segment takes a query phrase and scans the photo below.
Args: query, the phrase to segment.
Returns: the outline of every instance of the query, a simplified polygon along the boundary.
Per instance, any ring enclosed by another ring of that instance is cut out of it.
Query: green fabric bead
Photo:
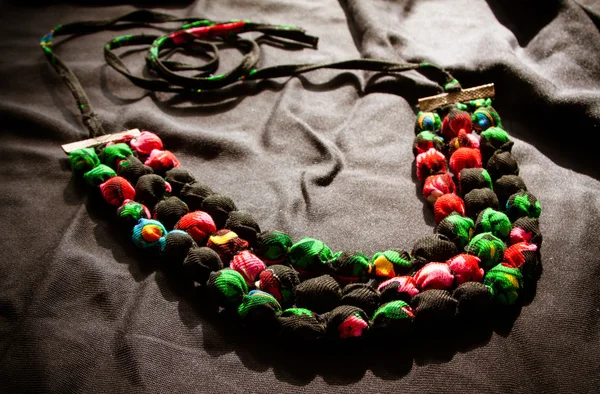
[[[243,320],[251,313],[262,309],[269,310],[277,314],[277,313],[281,312],[281,307],[277,300],[271,294],[258,290],[253,290],[248,295],[244,295],[241,303],[238,308],[238,316]]]
[[[291,264],[295,269],[301,272],[309,272],[316,273],[324,271],[328,267],[328,262],[333,256],[332,251],[321,241],[310,238],[303,238],[291,247],[289,251],[288,257]]]
[[[99,165],[90,170],[84,174],[84,178],[85,182],[91,186],[98,186],[105,182],[109,179],[117,176],[116,172],[111,168],[103,164],[99,164]]]
[[[493,143],[493,145],[499,146],[509,141],[510,139],[508,133],[499,127],[491,127],[486,130],[481,132],[481,138],[482,138]]]
[[[211,273],[207,284],[208,288],[212,291],[221,306],[227,307],[238,306],[242,303],[243,298],[248,292],[248,287],[242,275],[236,271],[231,269],[224,269],[219,271]]]
[[[474,236],[465,249],[466,253],[468,254],[477,256],[481,261],[481,268],[488,269],[494,267],[502,260],[505,248],[504,242],[491,233],[487,232]]]
[[[530,193],[526,191],[522,191],[511,196],[507,202],[506,209],[507,207],[507,214],[514,220],[525,216],[533,218],[538,218],[541,213],[541,206],[538,200]]]
[[[106,165],[116,170],[118,161],[124,160],[129,156],[134,155],[131,149],[126,143],[118,143],[111,145],[107,146],[102,152],[100,156],[101,161]]]
[[[406,311],[410,311],[409,305],[405,302],[400,300],[396,300],[385,304],[379,307],[375,312],[372,319],[373,321],[384,318],[391,320],[396,320],[411,319],[414,317]]]
[[[475,224],[471,218],[464,217],[457,213],[453,213],[445,218],[439,223],[436,231],[440,234],[444,235],[454,242],[459,250],[462,250],[470,241],[475,231]]]
[[[504,305],[512,305],[517,301],[519,294],[523,287],[523,278],[519,269],[505,266],[501,264],[499,264],[487,272],[484,278],[484,284],[488,286],[494,298],[500,303]]]
[[[126,226],[131,228],[136,225],[140,218],[150,219],[150,215],[148,209],[143,205],[137,202],[133,201],[129,201],[122,205],[117,210],[116,214],[119,222]]]
[[[263,232],[257,235],[257,239],[255,249],[256,254],[264,260],[271,261],[269,262],[278,261],[284,259],[293,243],[291,238],[286,234],[275,231],[269,231],[267,232]]]
[[[479,214],[476,226],[476,232],[481,233],[488,232],[501,239],[506,239],[512,229],[512,225],[508,217],[505,213],[497,211],[491,208],[487,208]]]
[[[387,250],[387,251],[375,253],[372,258],[371,263],[375,268],[375,275],[382,278],[392,278],[396,276],[401,276],[409,273],[412,267],[412,260],[408,252],[400,250]]]
[[[315,314],[313,312],[305,308],[287,308],[282,314],[287,315],[291,314],[297,316],[307,316],[311,317]]]
[[[358,252],[337,252],[330,261],[330,263],[335,272],[335,275],[342,279],[357,279],[360,281],[365,281],[372,271],[373,267],[368,257],[362,253]]]
[[[69,163],[72,170],[75,173],[81,174],[89,171],[100,164],[100,160],[97,155],[94,149],[90,148],[84,148],[73,151],[69,155]]]

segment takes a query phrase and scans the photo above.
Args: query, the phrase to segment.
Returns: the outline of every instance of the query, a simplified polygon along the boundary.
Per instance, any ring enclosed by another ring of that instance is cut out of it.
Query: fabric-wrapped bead
[[[455,212],[462,216],[465,216],[465,205],[464,201],[460,197],[455,194],[445,194],[437,199],[434,205],[434,214],[437,225],[445,218]]]
[[[324,313],[331,310],[339,305],[342,295],[342,290],[337,281],[328,275],[323,275],[318,277],[309,279],[302,282],[295,288],[295,296],[296,306],[308,309],[318,313]]]
[[[201,210],[204,200],[209,196],[215,194],[213,190],[209,187],[199,181],[193,181],[182,186],[180,194],[181,199],[189,206],[191,210]],[[169,171],[169,173],[175,170],[174,169]]]
[[[153,218],[161,222],[168,230],[173,229],[178,221],[189,212],[187,205],[178,198],[173,196],[160,201],[155,205],[153,213]]]
[[[475,226],[474,222],[470,218],[464,217],[457,213],[452,213],[441,221],[436,228],[437,233],[445,236],[456,245],[459,250],[463,250],[464,248],[469,242],[474,234]]]
[[[465,147],[461,147],[454,152],[451,156],[449,162],[450,169],[452,173],[458,176],[461,170],[468,168],[482,168],[482,160],[480,151],[478,149]]]
[[[118,207],[122,205],[127,200],[133,200],[136,196],[136,191],[126,179],[117,176],[109,179],[99,186],[101,194],[106,202],[111,205]]]
[[[136,197],[137,197],[136,201],[140,202],[147,206],[150,209],[154,209],[154,206],[169,195],[170,187],[164,180],[163,178],[155,174],[148,174],[140,177],[135,187]]]
[[[416,175],[419,180],[424,181],[428,176],[447,171],[446,170],[446,161],[445,157],[442,153],[432,148],[427,151],[418,155],[416,158]]]
[[[493,305],[493,297],[490,288],[482,283],[476,282],[466,282],[457,287],[452,294],[452,297],[458,301],[458,305],[457,314],[460,319],[477,319],[489,313],[492,305]]]
[[[183,272],[187,278],[203,285],[208,280],[211,273],[223,269],[223,264],[217,253],[207,247],[192,247],[188,252],[183,264]]]
[[[208,196],[203,200],[202,205],[202,210],[206,212],[213,218],[214,222],[218,229],[222,229],[226,222],[230,213],[237,210],[236,206],[232,199],[226,196],[218,194],[213,194]]]
[[[427,151],[432,148],[441,151],[444,149],[444,139],[433,132],[429,131],[421,131],[415,138],[413,144],[413,154],[416,156]]]
[[[145,249],[155,248],[162,249],[164,248],[166,241],[165,236],[167,232],[163,225],[157,221],[149,219],[140,219],[137,225],[133,227],[132,236],[132,241],[138,248]]]
[[[414,322],[417,327],[421,329],[439,329],[443,326],[443,330],[448,330],[450,324],[452,323],[456,316],[458,301],[452,297],[450,293],[446,290],[431,289],[417,294],[410,302],[415,317]]]
[[[87,172],[91,170],[100,164],[100,160],[97,155],[94,149],[90,148],[83,148],[71,152],[69,155],[69,163],[71,168],[74,173],[78,174],[82,174]]]
[[[412,327],[412,322],[414,318],[414,314],[412,309],[406,302],[399,300],[395,300],[387,303],[381,306],[374,312],[372,320],[372,329],[375,334],[379,335],[383,338],[387,338],[391,336],[397,337],[409,334]]]
[[[238,315],[243,326],[247,328],[267,333],[273,332],[277,322],[277,317],[281,312],[281,307],[277,300],[270,294],[260,290],[251,290],[248,294],[243,296],[242,301],[238,308]]]
[[[380,293],[380,298],[383,303],[398,300],[402,300],[406,302],[409,302],[411,298],[418,294],[419,290],[413,277],[409,276],[402,276],[400,277],[396,277],[383,282],[378,286],[378,290]]]
[[[225,224],[224,228],[234,231],[238,236],[247,241],[251,245],[255,245],[257,234],[261,232],[259,225],[254,219],[250,213],[243,211],[235,211],[230,213]]]
[[[283,263],[287,257],[289,249],[293,245],[292,240],[287,234],[275,231],[266,231],[258,234],[256,242],[254,246],[254,251],[267,265]]]
[[[490,106],[488,107],[481,107],[474,111],[472,115],[472,120],[474,131],[481,132],[493,127],[502,127],[501,120],[499,116],[495,110]]]
[[[165,242],[161,250],[161,259],[171,267],[181,267],[190,250],[196,245],[192,238],[185,232],[180,230],[173,230],[166,234],[165,238]]]
[[[147,207],[139,203],[132,200],[125,200],[123,204],[118,208],[116,213],[118,221],[122,224],[127,228],[130,229],[137,224],[140,219],[150,219],[151,217],[150,213]]]
[[[382,252],[379,252],[374,254],[371,261],[375,271],[375,276],[382,278],[391,278],[407,274],[412,269],[412,259],[409,253],[406,251],[398,249],[393,249]]]
[[[149,155],[144,164],[152,168],[156,173],[163,174],[167,171],[175,167],[177,167],[181,164],[179,162],[173,153],[167,150],[165,151],[156,149],[151,151],[150,155]]]
[[[372,316],[379,305],[380,301],[380,296],[378,291],[366,283],[353,283],[344,287],[342,295],[341,304],[355,306],[363,310],[368,316]]]
[[[485,208],[478,216],[475,229],[477,233],[489,232],[503,240],[507,239],[511,230],[512,225],[507,215],[502,212],[489,208]]]
[[[499,210],[499,204],[498,199],[495,193],[491,190],[487,188],[481,188],[472,190],[464,196],[465,207],[467,216],[473,219],[477,219],[478,215],[487,208],[491,208],[495,210]]]
[[[294,294],[295,288],[299,285],[300,281],[298,275],[292,268],[282,265],[271,265],[259,274],[259,278],[256,287],[273,295],[283,307],[291,307],[294,303],[295,299]]]
[[[498,127],[494,127],[482,132],[480,142],[480,150],[485,164],[489,159],[496,151],[500,149],[504,151],[511,151],[513,143],[510,140],[508,133],[502,129]]]
[[[128,156],[126,160],[121,160],[118,165],[117,174],[122,177],[128,180],[132,185],[136,185],[138,181],[141,176],[154,173],[150,167],[144,165],[139,159],[134,156]]]
[[[109,179],[117,176],[116,172],[111,168],[103,164],[101,164],[88,171],[84,174],[84,181],[89,185],[93,187],[98,186],[105,182]]]
[[[359,281],[362,282],[366,281],[373,269],[373,266],[365,254],[358,252],[337,252],[332,258],[329,263],[333,271],[333,273],[338,280],[343,283],[351,283]]]
[[[496,180],[494,184],[494,190],[497,196],[499,201],[500,207],[505,207],[506,203],[510,196],[516,193],[528,190],[522,178],[516,175],[504,175]]]
[[[328,335],[332,338],[346,339],[362,337],[369,329],[368,318],[363,310],[356,307],[347,305],[343,305],[336,308],[326,315],[326,320],[327,324],[326,329]]]
[[[504,242],[490,233],[483,233],[475,236],[467,246],[465,250],[467,254],[473,255],[479,258],[481,262],[481,267],[485,269],[490,269],[499,263],[502,259],[505,248]]]
[[[116,143],[118,144],[109,145],[104,148],[100,155],[100,160],[106,165],[110,167],[116,171],[118,163],[122,160],[124,160],[128,157],[133,155],[133,153],[128,145],[124,143]]]
[[[526,191],[522,191],[511,195],[506,204],[506,211],[509,218],[513,221],[522,217],[539,218],[541,211],[541,206],[538,200],[532,193]]]
[[[211,217],[206,212],[196,211],[185,215],[176,223],[175,228],[186,232],[194,239],[194,241],[200,245],[204,244],[208,236],[216,232],[216,227]]]
[[[319,274],[325,272],[330,269],[328,263],[334,255],[329,248],[321,241],[310,238],[304,238],[289,248],[288,258],[292,267],[301,273],[312,274]]]
[[[236,255],[249,247],[248,243],[237,235],[237,233],[227,229],[222,229],[209,236],[206,246],[212,249],[217,253],[224,264],[228,265],[232,258]]]
[[[480,145],[479,141],[476,136],[471,133],[467,133],[463,130],[461,130],[456,137],[451,140],[448,144],[448,153],[450,156],[457,150],[463,147],[475,149],[479,149]]]
[[[244,295],[248,293],[248,288],[243,276],[236,271],[231,269],[224,269],[210,273],[209,278],[206,285],[208,290],[219,306],[227,308],[233,307],[237,308],[242,302]]]
[[[486,168],[491,176],[494,180],[499,178],[505,175],[519,175],[519,169],[517,162],[510,152],[498,150],[491,156],[487,162]]]
[[[423,189],[423,196],[429,203],[433,205],[440,196],[447,194],[455,193],[456,187],[453,181],[451,176],[447,173],[441,173],[443,174],[432,175],[426,178]]]
[[[468,112],[456,109],[452,109],[444,119],[442,123],[442,135],[445,139],[449,141],[453,138],[457,136],[460,130],[463,130],[467,133],[471,133],[473,126],[471,118]]]
[[[525,277],[529,279],[535,279],[539,276],[540,270],[540,264],[537,245],[524,242],[519,242],[507,248],[504,254],[503,265],[515,268],[519,268]]]
[[[278,318],[280,327],[280,338],[285,341],[294,342],[310,343],[320,340],[325,334],[325,323],[318,315],[308,309],[300,308],[290,308],[283,311]]]
[[[507,305],[511,305],[515,304],[523,287],[523,282],[522,275],[519,269],[505,266],[501,264],[499,264],[486,273],[484,280],[484,284],[490,287],[493,296],[500,304]]]
[[[422,291],[432,289],[438,289],[443,290],[452,288],[454,281],[454,276],[447,264],[436,262],[431,262],[422,267],[414,276],[415,282]]]
[[[264,263],[256,256],[248,250],[244,250],[233,257],[230,263],[230,267],[235,270],[239,272],[244,278],[249,286],[253,286],[259,275],[266,267]]]
[[[148,156],[154,150],[163,150],[163,145],[162,140],[155,134],[151,132],[147,131],[142,131],[139,136],[136,137],[131,140],[130,143],[131,148],[137,152],[141,156]]]
[[[442,122],[438,114],[434,112],[422,112],[420,111],[417,116],[415,127],[415,134],[418,134],[423,131],[428,131],[435,132],[440,130]]]
[[[460,192],[463,196],[475,189],[486,188],[493,189],[492,180],[489,174],[486,169],[480,168],[467,168],[460,171],[458,175],[459,186]]]
[[[433,234],[421,238],[415,243],[411,252],[411,255],[413,259],[413,265],[414,269],[419,269],[427,263],[432,262],[446,261],[459,253],[455,244],[445,236],[440,234]]]
[[[474,281],[475,282],[482,282],[484,275],[484,270],[480,266],[481,261],[477,256],[466,254],[460,254],[448,260],[448,266],[454,274],[454,283],[458,286],[466,282]]]
[[[184,186],[195,181],[195,177],[190,171],[183,168],[179,166],[168,170],[165,174],[165,180],[171,185],[172,189],[172,194],[179,197]]]
[[[515,244],[519,242],[526,242],[534,244],[538,246],[538,253],[542,243],[542,235],[539,227],[539,223],[538,219],[526,217],[523,217],[516,220],[513,224],[512,229],[509,236],[509,244]]]

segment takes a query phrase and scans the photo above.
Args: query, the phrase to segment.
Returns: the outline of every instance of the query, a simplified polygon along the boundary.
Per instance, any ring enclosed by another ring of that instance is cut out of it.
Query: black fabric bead
[[[468,216],[474,220],[476,220],[480,212],[487,208],[492,208],[495,210],[499,210],[499,204],[498,199],[496,195],[491,189],[487,188],[481,189],[475,189],[471,191],[464,196],[465,207],[467,216]]]
[[[498,198],[500,206],[504,209],[507,201],[510,196],[521,191],[526,191],[527,189],[525,183],[522,178],[517,175],[504,175],[496,180],[494,184],[494,190]]]
[[[180,193],[180,197],[188,206],[191,212],[192,211],[202,210],[202,205],[205,199],[209,196],[214,194],[212,189],[201,182],[197,181],[193,181],[193,182],[185,184],[182,188]]]
[[[136,197],[136,201],[140,202],[148,207],[151,211],[157,203],[167,197],[168,195],[166,188],[165,180],[161,176],[154,174],[148,174],[140,177],[135,187]]]
[[[281,306],[277,303],[266,302],[254,306],[248,310],[245,316],[241,319],[242,325],[245,329],[251,333],[265,337],[271,337],[277,335],[280,330],[280,324],[278,317],[281,312]],[[258,296],[244,295],[242,302],[252,297],[256,297]]]
[[[312,343],[324,337],[325,333],[325,323],[320,316],[312,312],[310,316],[304,313],[300,314],[294,313],[289,309],[282,312],[282,314],[278,317],[280,329],[280,338],[286,342],[291,342]]]
[[[212,217],[217,229],[223,229],[226,222],[230,213],[237,210],[236,206],[232,199],[226,196],[218,194],[212,194],[205,198],[202,203],[201,210],[208,213]]]
[[[432,234],[419,239],[414,245],[411,254],[413,261],[413,269],[417,270],[429,262],[443,262],[458,254],[457,246],[445,235],[437,234]]]
[[[350,284],[344,287],[341,300],[341,304],[355,306],[363,310],[370,318],[373,314],[380,304],[380,296],[378,291],[369,285],[364,283],[353,283],[355,284]]]
[[[418,294],[411,300],[411,304],[415,317],[414,322],[419,328],[428,329],[438,329],[442,331],[446,331],[454,319],[457,311],[458,301],[452,297],[448,291],[444,290],[427,290]]]
[[[504,142],[493,139],[480,138],[480,150],[482,157],[483,163],[486,163],[492,157],[495,152],[499,150],[505,152],[511,152],[514,142],[510,141]]]
[[[387,283],[384,287],[380,289],[380,303],[385,304],[389,302],[394,301],[400,300],[410,304],[411,296],[408,292],[399,292],[398,289],[400,285],[397,281],[392,281]]]
[[[171,185],[172,189],[172,194],[176,196],[180,196],[181,191],[184,186],[195,181],[194,175],[189,171],[180,166],[173,168],[166,172],[165,176],[165,180]]]
[[[459,180],[459,191],[463,196],[475,189],[486,188],[490,188],[493,186],[490,184],[491,180],[488,174],[486,169],[480,168],[467,168],[460,171]]]
[[[257,238],[257,234],[261,232],[260,228],[259,226],[250,213],[243,211],[235,211],[230,213],[226,222],[224,228],[231,230],[237,234],[241,238],[247,241],[252,246],[256,245]]]
[[[538,200],[531,192],[525,191],[521,191],[510,196],[506,204],[506,213],[512,222],[513,222],[522,217],[527,217],[538,218],[541,213],[541,207]],[[522,203],[525,198],[528,203],[525,207]],[[516,204],[517,198],[522,202]]]
[[[173,267],[181,266],[186,258],[191,248],[196,247],[194,240],[186,233],[182,231],[172,231],[167,234],[165,238],[166,240],[165,246],[161,253],[161,258],[168,266]]]
[[[167,230],[172,230],[179,219],[189,212],[187,205],[183,201],[176,197],[172,196],[157,203],[154,208],[153,217],[164,225]]]
[[[207,247],[194,247],[189,250],[183,264],[183,272],[187,278],[203,285],[209,278],[210,274],[223,268],[223,265],[217,253],[213,250]]]
[[[494,180],[499,178],[505,175],[519,175],[519,168],[517,162],[510,152],[498,150],[493,154],[487,162],[487,169],[490,175]]]
[[[413,318],[395,319],[387,318],[384,313],[380,313],[372,320],[372,332],[374,337],[385,342],[389,341],[391,339],[401,339],[405,340],[411,336],[413,332]],[[386,304],[384,303],[382,307]]]
[[[351,316],[358,316],[366,322],[369,321],[367,316],[365,312],[361,309],[357,307],[348,305],[342,305],[337,307],[330,312],[323,316],[326,321],[326,334],[332,338],[343,338],[343,334],[340,330],[340,326],[345,320]]]
[[[260,273],[258,282],[260,290],[262,290],[271,294],[276,298],[283,308],[288,308],[295,304],[295,300],[294,296],[295,288],[301,283],[297,272],[293,269],[287,266],[276,264],[270,266]]]
[[[323,275],[318,277],[306,280],[297,286],[295,292],[296,307],[309,309],[317,313],[324,313],[330,311],[341,303],[342,289],[336,280],[328,275]]]
[[[543,240],[541,231],[539,225],[539,220],[535,218],[526,217],[522,217],[513,222],[512,229],[519,228],[523,230],[527,233],[528,240],[513,240],[514,236],[511,236],[511,243],[514,243],[524,241],[534,244],[538,246],[538,253],[539,251]]]
[[[153,174],[152,168],[143,164],[139,159],[132,155],[131,155],[125,160],[120,162],[118,166],[117,174],[122,177],[126,179],[132,185],[136,185],[138,181],[141,176],[149,174]]]
[[[494,301],[489,287],[481,283],[475,282],[466,282],[457,287],[451,296],[456,299],[458,303],[457,314],[460,319],[472,319],[485,317],[489,313]]]

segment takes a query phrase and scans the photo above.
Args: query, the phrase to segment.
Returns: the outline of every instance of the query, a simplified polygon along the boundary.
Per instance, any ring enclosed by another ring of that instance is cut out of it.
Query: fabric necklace
[[[115,208],[118,221],[129,230],[133,243],[147,255],[159,256],[168,272],[181,278],[182,283],[206,288],[217,308],[234,314],[242,326],[254,332],[276,335],[285,341],[312,342],[327,339],[339,341],[365,337],[392,338],[419,330],[435,329],[457,321],[486,318],[498,305],[518,307],[541,274],[540,203],[527,189],[511,151],[513,145],[491,103],[493,84],[464,90],[449,73],[429,63],[400,63],[363,59],[320,64],[295,64],[256,68],[261,56],[259,44],[302,45],[315,48],[318,40],[297,27],[239,21],[217,22],[199,18],[182,18],[141,9],[111,20],[79,22],[56,27],[40,41],[47,58],[72,92],[91,138],[63,146],[74,174],[99,192],[107,203]],[[152,26],[168,22],[185,22],[180,28],[165,35],[127,35],[114,38],[106,45],[104,55],[108,64],[135,84],[148,90],[207,95],[246,81],[291,76],[324,68],[390,73],[417,70],[438,84],[443,94],[420,100],[413,147],[417,178],[424,183],[423,196],[433,207],[436,223],[435,233],[420,238],[410,250],[390,249],[369,256],[357,251],[334,252],[320,240],[305,238],[295,241],[280,231],[263,231],[249,213],[239,209],[232,199],[214,191],[185,170],[156,134],[135,129],[107,136],[75,74],[51,51],[54,36],[79,35],[136,26]],[[149,45],[145,61],[154,78],[133,75],[113,50],[130,45]],[[216,43],[234,46],[245,54],[239,64],[226,74],[214,75],[220,62]],[[176,51],[193,51],[209,60],[201,66],[168,60]],[[255,40],[239,36],[247,31],[264,34]]]

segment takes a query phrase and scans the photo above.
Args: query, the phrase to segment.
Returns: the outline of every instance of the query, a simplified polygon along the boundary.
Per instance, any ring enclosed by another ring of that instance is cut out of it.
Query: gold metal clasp
[[[428,111],[445,106],[445,105],[485,98],[493,98],[495,95],[495,88],[493,83],[484,85],[465,89],[463,89],[457,92],[444,93],[433,96],[422,98],[418,100],[418,106],[421,111]]]
[[[126,136],[138,137],[141,133],[139,129],[132,129],[121,132],[112,134],[102,135],[97,137],[79,141],[63,145],[62,144],[62,148],[66,154],[70,154],[73,151],[80,149],[92,147],[96,146],[110,142],[119,140]]]

